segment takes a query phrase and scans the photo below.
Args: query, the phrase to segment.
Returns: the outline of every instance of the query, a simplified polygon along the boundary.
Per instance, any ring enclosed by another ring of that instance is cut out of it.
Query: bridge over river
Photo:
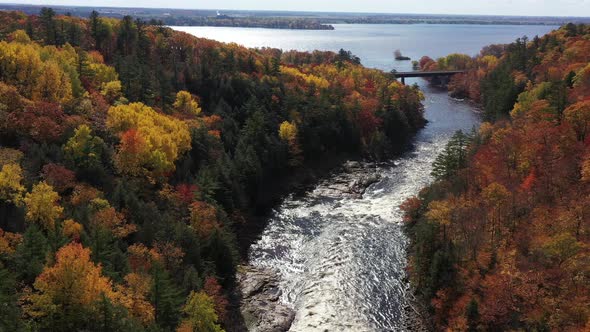
[[[452,71],[423,71],[401,72],[395,72],[394,74],[396,78],[401,78],[401,82],[405,85],[405,78],[426,77],[449,77],[458,74],[466,72],[465,70],[454,70]]]

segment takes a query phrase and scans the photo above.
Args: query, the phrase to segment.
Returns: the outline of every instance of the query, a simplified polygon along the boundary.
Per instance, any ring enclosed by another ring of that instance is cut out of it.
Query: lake
[[[288,50],[294,49],[302,51],[323,50],[337,51],[341,49],[349,50],[360,58],[365,66],[387,70],[396,69],[400,71],[411,69],[411,61],[394,61],[393,52],[398,48],[403,54],[416,60],[425,55],[435,58],[454,53],[462,53],[470,55],[477,55],[482,47],[490,44],[507,43],[525,35],[532,38],[536,35],[543,35],[556,28],[555,26],[503,25],[485,25],[391,24],[378,25],[362,24],[334,24],[335,30],[283,30],[255,28],[209,27],[171,27],[177,30],[184,31],[199,37],[207,38],[229,43],[234,42],[250,48],[261,47],[270,47]]]

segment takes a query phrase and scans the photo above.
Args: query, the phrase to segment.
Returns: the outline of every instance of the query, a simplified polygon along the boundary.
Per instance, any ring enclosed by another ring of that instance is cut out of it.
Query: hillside
[[[487,46],[476,59],[457,54],[436,60],[423,58],[420,64],[423,69],[468,69],[466,74],[455,76],[448,87],[454,96],[469,98],[481,104],[487,121],[475,133],[457,133],[433,166],[437,181],[402,206],[406,213],[406,229],[412,240],[410,275],[417,292],[429,305],[435,326],[440,330],[494,331],[509,330],[544,331],[587,331],[590,327],[590,185],[590,26],[569,24],[545,36],[531,40],[520,39],[509,45]]]
[[[235,330],[239,321],[230,295],[239,258],[237,244],[251,229],[258,229],[256,214],[313,172],[310,165],[325,165],[340,155],[378,159],[402,150],[413,134],[425,124],[418,88],[400,85],[390,74],[362,67],[350,52],[285,53],[272,49],[253,50],[198,38],[128,17],[117,19],[101,17],[94,11],[89,19],[58,15],[46,8],[37,15],[0,11],[0,260],[0,330],[103,331],[206,331]]]

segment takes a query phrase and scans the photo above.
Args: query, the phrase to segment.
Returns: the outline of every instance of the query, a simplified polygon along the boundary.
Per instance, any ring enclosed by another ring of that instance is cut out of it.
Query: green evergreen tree
[[[41,230],[37,225],[31,224],[27,229],[23,235],[23,241],[17,248],[15,255],[15,260],[16,270],[19,274],[19,278],[28,284],[32,284],[37,276],[40,274],[43,269],[46,259],[47,252],[49,247],[47,239]]]
[[[41,10],[39,15],[41,23],[42,28],[44,33],[44,42],[49,45],[57,45],[57,29],[55,19],[55,11],[50,8],[43,7]]]
[[[474,299],[472,298],[467,307],[465,315],[466,315],[468,326],[468,331],[477,331],[477,326],[479,318],[479,311],[478,302]]]
[[[452,137],[444,149],[435,160],[433,164],[433,168],[431,175],[437,180],[442,180],[449,179],[456,174],[457,171],[465,166],[467,154],[467,150],[472,139],[470,135],[465,134],[461,131],[457,131]]]
[[[16,293],[17,285],[15,275],[5,268],[4,268],[0,262],[0,331],[17,331],[21,329],[20,312],[19,308],[17,305],[17,291]]]
[[[179,315],[183,300],[181,292],[174,283],[165,269],[160,262],[154,262],[151,270],[151,274],[153,279],[151,294],[151,301],[155,310],[155,319],[157,324],[166,330],[172,330],[178,325]]]

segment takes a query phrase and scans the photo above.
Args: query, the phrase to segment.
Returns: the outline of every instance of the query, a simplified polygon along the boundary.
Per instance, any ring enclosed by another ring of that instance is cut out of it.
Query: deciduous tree
[[[63,208],[59,204],[59,194],[53,190],[53,188],[45,182],[41,182],[33,186],[32,192],[26,194],[24,200],[26,211],[26,219],[30,222],[38,225],[47,231],[53,232],[55,229],[55,223],[62,216]]]

